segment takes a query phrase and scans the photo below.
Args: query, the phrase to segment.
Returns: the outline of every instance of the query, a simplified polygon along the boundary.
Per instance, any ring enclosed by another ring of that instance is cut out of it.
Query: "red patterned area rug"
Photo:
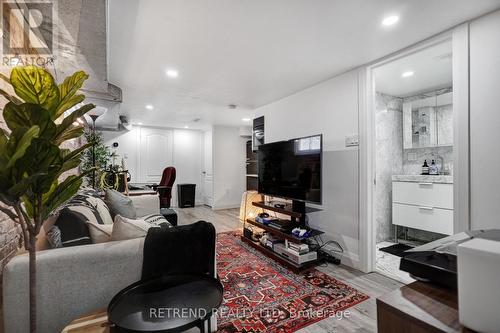
[[[218,313],[218,333],[290,333],[323,319],[337,315],[342,311],[365,300],[369,297],[344,283],[314,269],[309,270],[300,274],[296,274],[242,242],[240,238],[240,233],[231,232],[217,234],[217,266],[219,277],[224,286],[224,301]]]

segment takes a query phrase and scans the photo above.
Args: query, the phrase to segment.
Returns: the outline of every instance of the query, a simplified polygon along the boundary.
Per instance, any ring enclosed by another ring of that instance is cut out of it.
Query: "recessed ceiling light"
[[[248,122],[252,119],[249,118],[242,118],[242,121]]]
[[[138,122],[137,125],[143,125],[143,123],[142,122]]]
[[[170,69],[166,71],[166,75],[171,78],[177,78],[179,75],[178,71],[174,69]]]
[[[391,26],[395,24],[399,21],[399,17],[394,15],[393,16],[389,16],[383,19],[382,24],[382,25],[387,26]]]
[[[402,77],[407,78],[405,77],[410,77],[414,75],[414,72],[412,71],[407,71],[402,73]]]
[[[147,108],[145,109],[152,110],[154,109],[154,106],[149,104],[145,106]]]
[[[185,129],[188,129],[190,127],[188,126],[184,126]]]

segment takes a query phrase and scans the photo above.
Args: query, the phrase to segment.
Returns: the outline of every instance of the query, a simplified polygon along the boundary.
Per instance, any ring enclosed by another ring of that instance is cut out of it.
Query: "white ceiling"
[[[375,69],[374,74],[376,91],[398,97],[404,97],[416,94],[422,92],[428,92],[433,90],[452,86],[452,43],[451,40],[425,49],[421,51],[396,60]],[[401,75],[406,72],[414,72],[413,76],[405,77]]]
[[[500,7],[500,0],[376,0],[189,0],[109,0],[109,80],[123,89],[124,99],[120,112],[129,116],[133,122],[142,122],[146,125],[171,126],[175,123],[195,127],[202,124],[245,125],[240,118],[252,116],[252,109],[276,100],[350,69],[394,52],[479,15]],[[383,27],[380,22],[388,15],[400,15],[400,20],[395,26]],[[176,68],[180,74],[177,79],[170,79],[164,74],[167,68]],[[236,111],[228,109],[227,104],[238,104]],[[154,104],[155,110],[145,110],[145,104]],[[196,124],[191,122],[197,118],[201,120]]]

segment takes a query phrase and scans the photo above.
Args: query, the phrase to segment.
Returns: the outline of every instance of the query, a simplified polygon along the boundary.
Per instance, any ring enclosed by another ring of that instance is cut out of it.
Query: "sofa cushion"
[[[131,219],[120,215],[116,215],[115,218],[111,235],[111,241],[115,241],[124,240],[142,237],[145,237],[149,228],[153,226],[153,225],[147,222],[142,219]]]
[[[110,241],[113,225],[111,224],[106,224],[100,225],[102,224],[87,223],[92,243],[96,244],[98,243],[102,243]]]
[[[135,219],[137,217],[135,208],[131,199],[116,190],[108,189],[105,192],[105,201],[108,206],[110,210],[111,215],[113,219],[118,215],[131,219]]]

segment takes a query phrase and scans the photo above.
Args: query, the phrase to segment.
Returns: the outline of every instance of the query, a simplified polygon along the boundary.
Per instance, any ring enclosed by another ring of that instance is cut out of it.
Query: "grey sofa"
[[[38,332],[45,333],[61,332],[64,327],[73,320],[87,313],[106,308],[112,297],[119,291],[128,285],[139,280],[141,276],[144,238],[55,249],[37,252],[37,318]],[[25,254],[14,257],[6,266],[3,275],[3,309],[5,333],[24,333],[29,331],[28,270],[28,256]],[[159,199],[157,195],[131,197],[139,217],[140,216],[159,212]],[[213,319],[210,331],[215,331],[217,322]]]

